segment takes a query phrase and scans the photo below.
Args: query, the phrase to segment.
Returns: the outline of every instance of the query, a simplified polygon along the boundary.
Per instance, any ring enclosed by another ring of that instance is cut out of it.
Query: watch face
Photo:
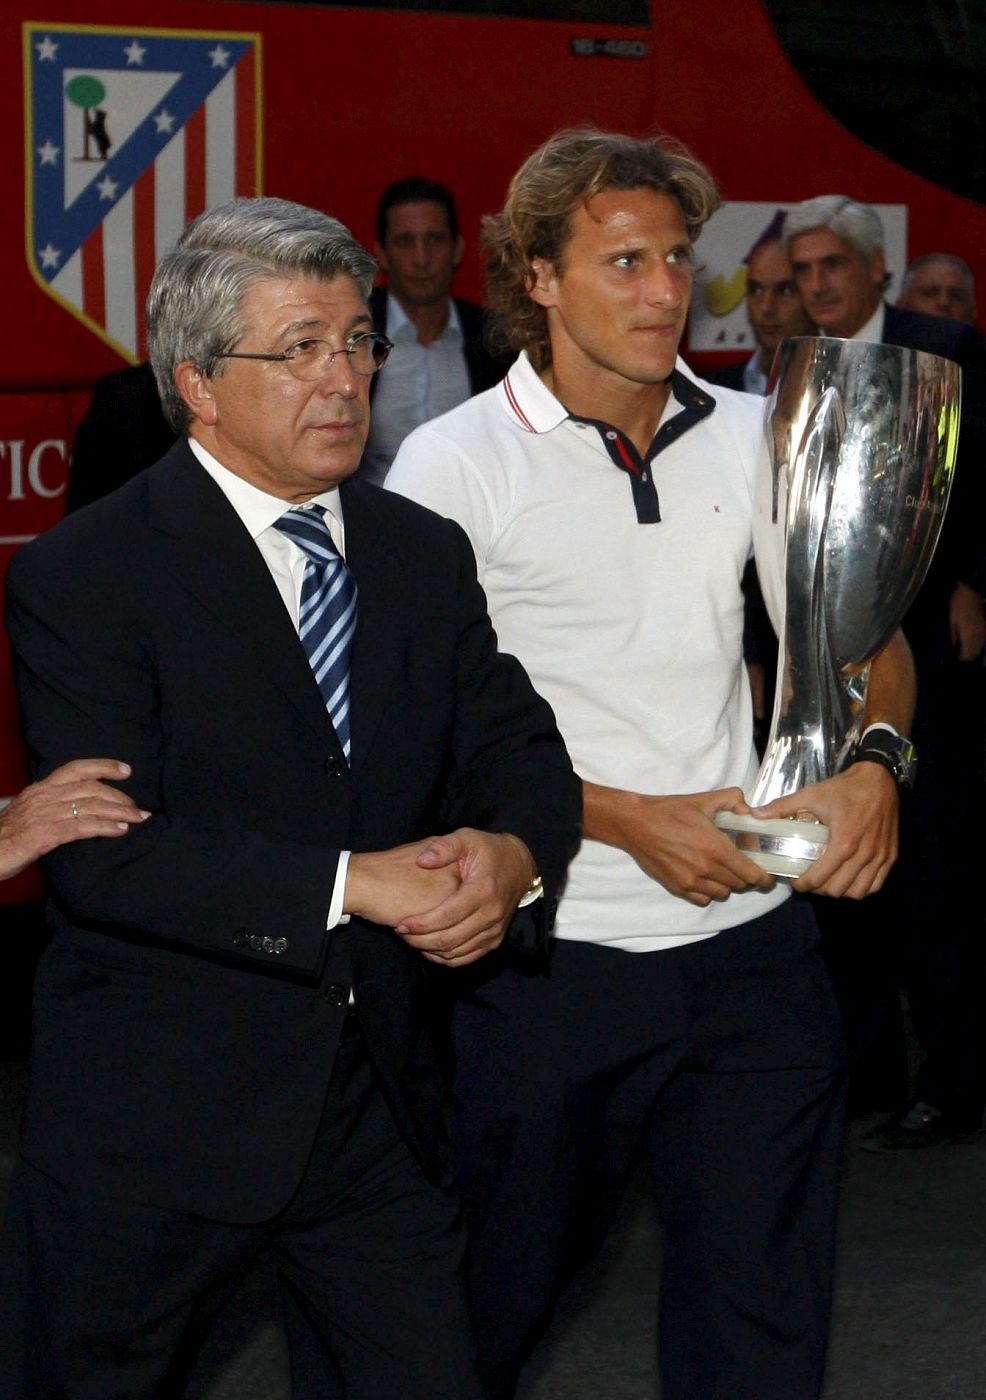
[[[876,730],[864,736],[855,755],[858,760],[879,762],[888,769],[900,786],[913,786],[916,769],[916,750],[910,740],[883,730]]]

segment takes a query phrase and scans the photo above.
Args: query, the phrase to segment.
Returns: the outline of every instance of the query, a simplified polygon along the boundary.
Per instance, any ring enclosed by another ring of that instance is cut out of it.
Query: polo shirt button
[[[328,1003],[334,1006],[342,1006],[348,1003],[349,996],[348,989],[341,984],[332,983],[323,991],[323,999]]]
[[[324,761],[324,770],[327,776],[332,777],[339,777],[343,776],[346,770],[343,761],[333,754]]]
[[[615,431],[611,430],[606,432],[606,438],[611,441],[616,440],[618,435]]]

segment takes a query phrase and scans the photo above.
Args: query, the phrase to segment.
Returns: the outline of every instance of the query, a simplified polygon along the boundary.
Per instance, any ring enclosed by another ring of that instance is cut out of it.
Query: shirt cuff
[[[341,924],[348,924],[351,915],[343,912],[343,907],[350,851],[341,851],[339,855],[336,877],[326,922],[326,929],[330,930]]]

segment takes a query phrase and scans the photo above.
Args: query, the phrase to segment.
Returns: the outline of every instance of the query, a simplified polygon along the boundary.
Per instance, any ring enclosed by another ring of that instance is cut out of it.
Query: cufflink
[[[542,896],[543,892],[543,883],[542,878],[538,875],[534,879],[519,901],[517,907],[520,908],[526,907]]]

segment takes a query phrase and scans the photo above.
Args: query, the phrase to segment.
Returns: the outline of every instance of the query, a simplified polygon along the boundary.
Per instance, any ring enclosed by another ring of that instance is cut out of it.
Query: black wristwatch
[[[870,730],[862,736],[853,753],[851,763],[866,761],[878,763],[888,771],[900,787],[910,788],[914,785],[917,763],[916,749],[910,740],[883,727]]]

